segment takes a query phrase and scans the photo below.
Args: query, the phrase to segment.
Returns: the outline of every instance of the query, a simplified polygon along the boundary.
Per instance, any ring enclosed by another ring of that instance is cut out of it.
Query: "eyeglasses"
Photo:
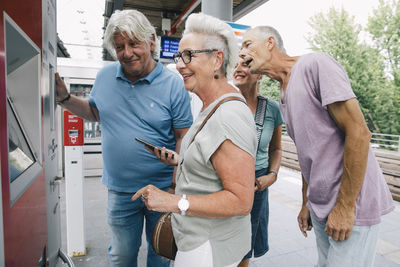
[[[191,62],[192,56],[193,54],[198,53],[204,53],[204,52],[208,53],[218,51],[218,49],[204,49],[200,50],[185,50],[181,52],[176,53],[173,55],[173,59],[175,63],[178,63],[180,57],[185,64],[189,64]]]

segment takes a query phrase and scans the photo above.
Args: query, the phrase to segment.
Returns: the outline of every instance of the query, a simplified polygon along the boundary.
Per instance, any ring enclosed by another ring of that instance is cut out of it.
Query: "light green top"
[[[257,153],[255,169],[256,171],[261,169],[268,168],[269,162],[268,150],[271,139],[275,128],[283,124],[283,118],[279,108],[279,104],[274,100],[268,99],[267,106],[266,114],[265,115],[263,129],[262,134],[260,140],[260,144]]]
[[[231,96],[238,96],[244,99],[240,93],[231,93],[221,97],[200,113],[182,141],[180,155],[180,161],[178,167],[175,194],[204,195],[213,193],[223,190],[223,186],[219,177],[212,165],[210,158],[223,142],[228,139],[255,158],[257,146],[256,130],[253,116],[249,108],[241,101],[231,101],[223,103],[210,118],[191,144],[189,144],[198,128],[210,111],[221,99]],[[251,229],[250,216],[238,216],[222,219],[213,219],[185,216],[174,213],[172,217],[172,224],[178,250],[183,251],[193,250],[209,240],[212,248],[213,262],[215,267],[228,265],[240,261],[251,248]]]

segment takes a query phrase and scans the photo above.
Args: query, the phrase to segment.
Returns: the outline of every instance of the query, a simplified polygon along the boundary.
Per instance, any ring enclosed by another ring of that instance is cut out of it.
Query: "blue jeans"
[[[319,222],[311,212],[311,217],[314,231],[316,236],[316,240],[318,251],[318,267],[370,267],[374,266],[374,262],[378,237],[379,228],[379,224],[370,226],[354,226],[349,239],[340,242],[334,240],[324,232],[326,224]]]
[[[253,206],[251,212],[252,236],[251,250],[244,256],[243,260],[246,259],[251,258],[254,250],[254,257],[260,257],[266,253],[269,249],[268,242],[268,230],[269,212],[268,191],[268,187],[263,191],[256,191],[254,195],[254,199]],[[256,178],[262,176],[268,173],[268,168],[264,168],[266,169],[257,170],[255,174]]]
[[[140,198],[135,201],[130,200],[134,193],[125,193],[108,190],[108,205],[107,209],[108,223],[110,227],[111,239],[111,243],[108,250],[110,266],[114,267],[137,267],[137,258],[139,249],[141,245],[144,216],[146,219],[147,256],[147,267],[168,267],[170,262],[155,253],[152,247],[151,241],[154,227],[161,213],[148,210]],[[168,188],[162,189],[166,191]]]

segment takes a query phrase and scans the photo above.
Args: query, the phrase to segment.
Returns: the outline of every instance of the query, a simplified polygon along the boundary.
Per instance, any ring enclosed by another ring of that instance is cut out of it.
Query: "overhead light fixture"
[[[162,31],[170,31],[171,29],[171,19],[167,18],[162,18]]]

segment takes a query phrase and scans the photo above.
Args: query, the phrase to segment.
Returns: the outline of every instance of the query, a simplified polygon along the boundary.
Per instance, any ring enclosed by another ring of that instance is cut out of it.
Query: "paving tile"
[[[283,251],[286,253],[290,253],[299,251],[304,249],[302,242],[298,242],[298,241],[292,238],[293,239],[282,239],[278,241],[277,241],[276,245],[281,248],[285,248],[284,249]],[[270,245],[273,246],[274,244]]]
[[[387,253],[389,254],[384,255],[385,258],[399,265],[400,265],[400,250],[398,250],[391,253]]]
[[[377,267],[399,267],[400,265],[395,263],[396,262],[390,261],[390,260],[386,258],[381,255],[377,254],[375,258],[374,266]]]
[[[398,247],[382,239],[378,239],[377,249],[376,252],[381,255],[385,256],[387,254],[392,253],[396,251],[400,251],[400,247]]]
[[[279,256],[271,257],[267,258],[272,262],[273,266],[286,267],[308,267],[313,266],[316,264],[308,260],[302,255],[298,253],[294,252],[293,253],[289,253]],[[263,265],[260,265],[260,266],[264,266]],[[268,265],[264,265],[265,266],[267,266]]]
[[[308,238],[304,238],[298,229],[297,218],[301,203],[301,181],[299,172],[281,168],[277,182],[270,189],[270,210],[269,237],[270,251],[261,257],[251,259],[249,267],[306,267],[315,266],[317,261],[317,250],[313,231],[308,232]],[[106,218],[106,210],[107,190],[101,183],[100,178],[85,178],[85,222],[86,240],[88,248],[88,255],[73,259],[76,267],[108,267],[107,249],[109,242],[109,231]],[[374,267],[400,267],[400,203],[396,201],[396,207],[395,211],[382,217],[382,223],[380,229],[376,258]],[[61,219],[63,250],[66,251],[65,223],[65,201],[64,197],[65,183],[61,185],[61,207],[62,219]],[[139,267],[146,266],[147,247],[144,235],[142,245],[139,251],[138,262]]]
[[[392,245],[397,247],[400,248],[400,215],[398,218],[398,223],[397,230],[388,231],[384,232],[380,231],[379,236],[379,238],[383,240],[392,244]],[[383,225],[387,222],[385,221],[384,220],[381,224]]]
[[[397,201],[395,207],[397,208],[392,212],[383,216],[382,217],[382,221],[386,222],[380,225],[380,233],[390,232],[392,233],[396,233],[397,235],[397,239],[400,239],[400,221],[399,223],[400,213],[400,204],[399,206]]]
[[[318,260],[318,253],[316,247],[314,246],[315,247],[310,247],[305,249],[302,251],[296,252],[301,255],[310,262],[316,265]]]
[[[250,260],[249,267],[266,267],[264,266],[272,267],[277,266],[272,262],[270,261],[268,257],[267,258],[265,254],[265,256]]]

